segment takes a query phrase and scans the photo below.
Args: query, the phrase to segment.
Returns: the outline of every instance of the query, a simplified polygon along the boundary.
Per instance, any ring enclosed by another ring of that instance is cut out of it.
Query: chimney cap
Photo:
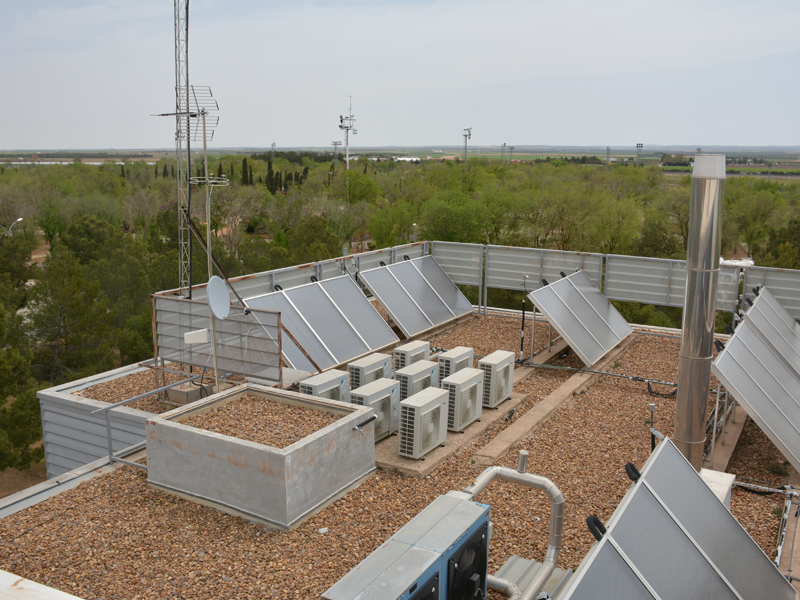
[[[695,156],[692,179],[726,179],[726,162],[724,154],[699,154]]]

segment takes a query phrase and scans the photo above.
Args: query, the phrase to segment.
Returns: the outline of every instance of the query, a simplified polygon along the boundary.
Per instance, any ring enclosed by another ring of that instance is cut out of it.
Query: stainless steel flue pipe
[[[697,471],[701,469],[705,438],[705,423],[709,392],[716,310],[716,295],[720,262],[722,205],[724,200],[725,156],[721,154],[698,154],[695,158],[691,188],[685,295],[680,352],[675,424],[673,442]]]

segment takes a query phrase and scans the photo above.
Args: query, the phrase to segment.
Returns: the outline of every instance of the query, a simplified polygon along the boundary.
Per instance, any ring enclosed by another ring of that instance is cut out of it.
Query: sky
[[[568,2],[513,0],[498,2],[463,0],[273,0],[190,0],[189,55],[190,84],[210,87],[218,101],[220,121],[210,148],[259,147],[324,147],[344,138],[337,125],[351,98],[357,133],[350,146],[458,146],[464,128],[472,127],[471,145],[624,145],[753,146],[800,145],[800,1],[575,0]],[[174,13],[173,0],[39,0],[32,2],[0,0],[0,107],[0,150],[174,148],[174,119],[150,115],[175,110]]]

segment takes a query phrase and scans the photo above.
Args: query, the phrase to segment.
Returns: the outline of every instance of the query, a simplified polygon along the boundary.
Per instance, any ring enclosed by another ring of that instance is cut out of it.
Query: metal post
[[[655,428],[654,417],[655,407],[655,403],[649,403],[649,409],[651,413],[650,425],[651,431],[651,452],[655,450],[656,442],[655,434],[652,432]]]
[[[208,276],[210,282],[213,272],[211,230],[211,213],[210,192],[211,188],[208,176],[207,142],[206,119],[207,111],[202,108],[201,113],[203,124],[204,175],[206,184],[205,186],[206,200],[206,235]],[[212,353],[215,377],[215,393],[219,393],[219,375],[217,349],[215,317],[213,313],[210,309],[210,298],[209,300],[209,314],[211,323],[212,343]],[[200,384],[203,385],[202,379]]]
[[[725,156],[720,154],[696,155],[692,180],[688,246],[686,268],[686,283],[680,355],[674,439],[678,448],[697,471],[701,468],[705,439],[705,418],[713,357],[712,351],[716,310],[716,293],[720,262],[721,232],[721,207],[724,200]]]
[[[718,423],[718,419],[720,396],[720,385],[717,386],[715,405],[714,416],[713,428],[712,433],[712,443],[710,457],[710,464],[713,469],[714,454],[715,450],[716,438],[717,427]]]

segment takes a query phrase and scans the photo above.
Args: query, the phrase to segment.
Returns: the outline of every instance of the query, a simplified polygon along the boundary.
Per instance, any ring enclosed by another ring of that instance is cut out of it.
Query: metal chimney
[[[713,340],[716,312],[716,299],[721,247],[721,213],[724,196],[725,156],[721,154],[697,154],[692,175],[685,295],[681,341],[674,438],[677,447],[698,472],[701,468],[705,437],[705,420],[709,394]]]

